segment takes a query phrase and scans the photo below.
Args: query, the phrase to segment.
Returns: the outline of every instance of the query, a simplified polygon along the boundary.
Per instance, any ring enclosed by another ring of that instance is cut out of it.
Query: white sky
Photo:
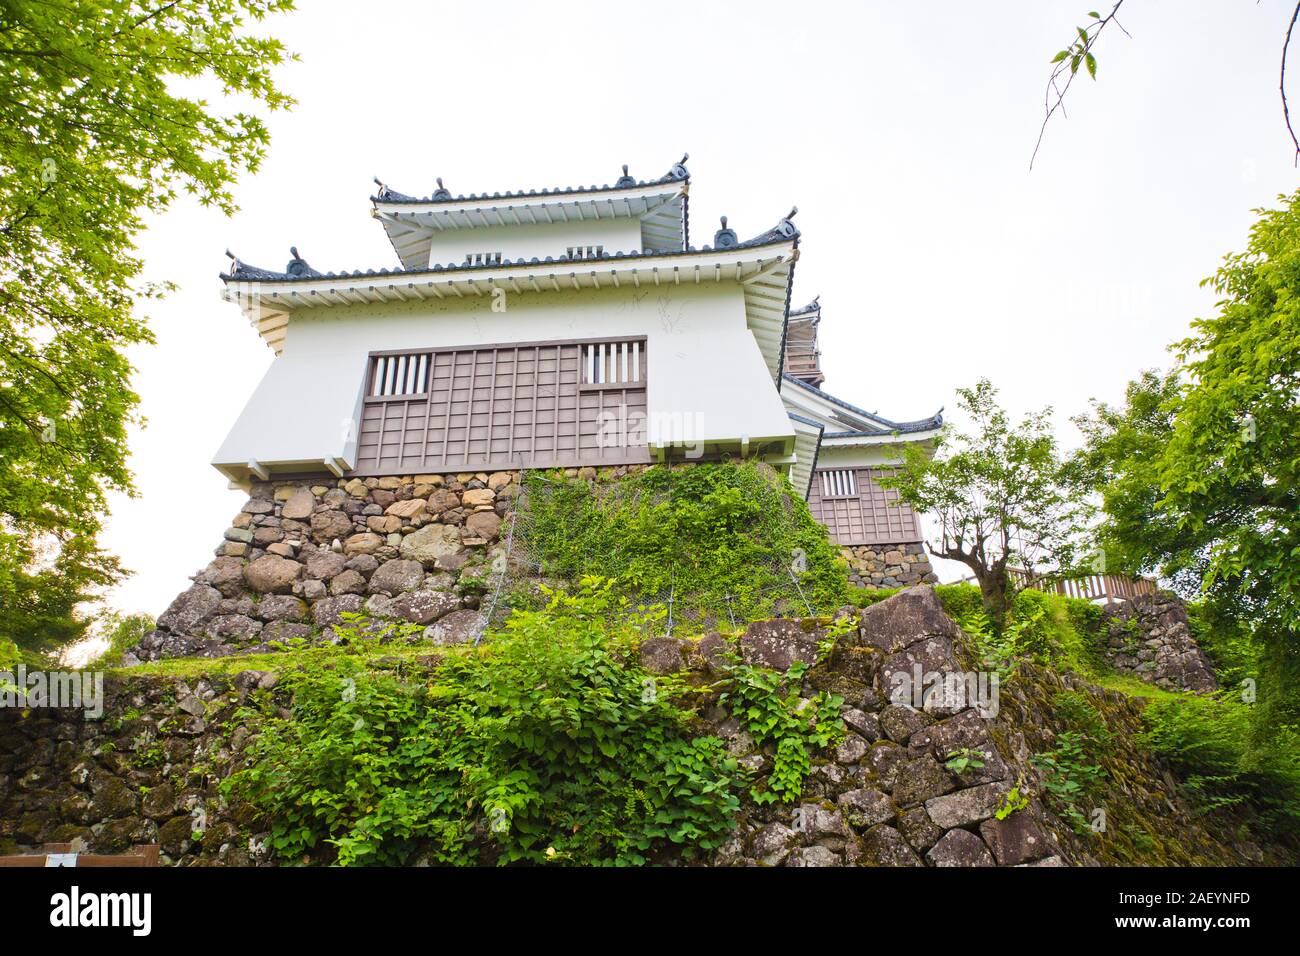
[[[218,300],[226,246],[253,264],[282,268],[292,243],[319,270],[393,266],[397,260],[368,208],[374,174],[402,192],[426,195],[440,174],[454,193],[613,182],[625,161],[636,178],[655,178],[690,151],[692,243],[709,243],[721,213],[745,239],[770,227],[796,203],[802,239],[795,303],[823,296],[822,349],[829,391],[890,418],[915,419],[954,403],[953,388],[989,376],[1013,412],[1052,404],[1067,445],[1076,439],[1068,420],[1093,396],[1114,401],[1138,370],[1167,363],[1165,348],[1213,304],[1198,282],[1243,243],[1256,208],[1297,183],[1277,95],[1278,57],[1291,5],[1283,0],[1247,3],[1128,0],[1122,20],[1134,38],[1110,30],[1099,45],[1099,81],[1077,81],[1066,120],[1054,119],[1034,172],[1026,169],[1040,122],[1048,61],[1083,21],[1088,0],[964,4],[705,2],[674,8],[598,3],[300,2],[302,9],[269,25],[302,60],[280,71],[280,82],[300,103],[292,113],[273,116],[269,161],[235,189],[242,211],[231,220],[184,202],[154,222],[140,243],[149,277],[175,280],[180,292],[150,310],[159,343],[134,355],[148,428],[131,437],[139,497],[115,501],[104,542],[136,573],[109,597],[118,609],[158,614],[208,560],[242,499],[208,463],[273,356],[235,308]]]

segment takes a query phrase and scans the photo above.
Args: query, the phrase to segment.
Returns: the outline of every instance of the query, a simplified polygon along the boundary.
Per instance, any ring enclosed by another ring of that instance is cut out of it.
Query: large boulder
[[[293,583],[298,579],[303,570],[303,565],[296,561],[272,554],[267,554],[251,562],[244,570],[244,577],[250,589],[259,594],[288,593],[292,590]]]
[[[391,596],[417,589],[424,579],[424,566],[420,561],[402,558],[386,561],[375,570],[369,580],[369,590],[372,594],[379,593]]]
[[[995,866],[995,860],[981,839],[969,831],[958,829],[954,829],[946,833],[927,853],[927,857],[934,866],[945,867],[974,867]]]
[[[207,585],[216,588],[224,597],[237,597],[243,590],[243,560],[237,557],[224,556],[215,558],[195,579],[196,583]]]
[[[256,616],[265,622],[282,621],[301,621],[306,617],[307,607],[304,601],[291,595],[279,595],[273,594],[263,598],[256,606]]]
[[[347,536],[352,532],[353,524],[351,517],[339,510],[326,510],[312,515],[310,525],[313,538],[320,542],[327,543],[336,538],[342,538]]]
[[[954,640],[960,636],[960,629],[947,615],[933,588],[927,585],[909,588],[864,609],[860,619],[860,638],[863,644],[876,648],[887,654],[894,654],[927,637],[937,636]]]
[[[289,519],[302,520],[310,517],[316,503],[315,497],[309,488],[299,487],[293,491],[289,498],[284,503],[281,510],[281,517]]]
[[[951,791],[955,785],[950,773],[929,755],[902,761],[897,765],[893,793],[895,802],[901,807],[910,807]]]
[[[821,628],[799,620],[776,619],[751,623],[740,640],[741,656],[747,664],[761,666],[784,672],[796,661],[812,665],[817,659],[817,645],[824,633]]]
[[[868,865],[887,867],[920,867],[924,865],[912,850],[899,831],[892,826],[874,826],[863,839],[863,861]]]
[[[399,519],[410,519],[424,513],[426,509],[426,500],[419,498],[414,498],[394,502],[386,508],[386,515],[395,517]]]
[[[989,819],[982,822],[979,828],[981,835],[1000,866],[1015,866],[1050,855],[1058,851],[1055,842],[1027,808],[1012,814],[1003,820]]]
[[[425,568],[433,568],[439,559],[460,552],[463,548],[459,529],[453,526],[438,524],[427,524],[403,538],[399,549],[402,557],[411,560],[420,562]]]
[[[638,649],[638,656],[641,666],[651,674],[665,675],[678,672],[685,666],[679,641],[670,637],[654,637],[643,640]]]
[[[855,827],[864,828],[887,822],[895,817],[896,811],[888,795],[879,790],[867,788],[846,791],[840,794],[837,801],[847,821]]]
[[[344,553],[350,556],[357,555],[371,555],[384,545],[384,538],[373,532],[367,531],[351,535],[343,543]]]
[[[453,612],[460,606],[460,599],[454,594],[444,591],[415,591],[403,594],[391,602],[388,608],[390,614],[416,624],[428,625]],[[450,643],[445,640],[439,643]]]
[[[460,497],[454,492],[444,488],[440,488],[431,495],[427,501],[426,508],[428,513],[435,516],[452,509],[459,507],[461,503]]]
[[[937,825],[946,829],[971,825],[993,817],[1008,792],[1009,786],[1006,782],[996,782],[965,789],[926,801],[925,806],[930,817]]]
[[[209,585],[196,583],[176,598],[168,608],[159,618],[157,622],[159,628],[179,634],[188,634],[194,632],[198,626],[215,614],[222,600],[222,593]]]
[[[485,619],[480,611],[466,609],[453,611],[425,629],[424,638],[441,645],[459,644],[471,642],[480,634]]]
[[[500,531],[502,520],[495,512],[489,511],[472,513],[466,520],[465,527],[471,535],[491,542],[496,539]]]
[[[361,596],[356,594],[344,594],[321,599],[312,606],[312,617],[315,624],[320,627],[326,627],[342,623],[342,613],[360,613],[365,605]]]
[[[328,581],[345,569],[348,560],[342,555],[326,549],[319,549],[309,553],[306,558],[306,573],[308,578],[323,581]]]

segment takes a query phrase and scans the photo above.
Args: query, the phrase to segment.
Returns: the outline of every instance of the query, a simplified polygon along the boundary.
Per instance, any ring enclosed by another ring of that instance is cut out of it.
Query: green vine
[[[719,699],[759,745],[771,745],[774,750],[773,768],[768,776],[751,787],[751,795],[756,803],[791,802],[798,798],[811,767],[812,751],[834,745],[843,738],[845,730],[840,711],[843,697],[822,692],[811,698],[800,698],[799,688],[809,665],[796,662],[783,675],[769,669],[742,663],[732,664],[728,672],[727,688]]]

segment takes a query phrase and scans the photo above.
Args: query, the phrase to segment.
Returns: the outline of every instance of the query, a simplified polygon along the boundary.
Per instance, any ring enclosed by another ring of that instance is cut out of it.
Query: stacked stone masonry
[[[1166,689],[1210,692],[1219,689],[1212,666],[1194,639],[1185,604],[1176,596],[1166,591],[1151,595],[1143,595],[1105,607],[1106,632],[1103,638],[1103,649],[1108,661],[1116,670],[1133,674],[1143,680]]]
[[[912,588],[866,609],[844,608],[855,625],[822,656],[826,619],[757,621],[736,639],[714,633],[697,640],[657,637],[642,642],[639,661],[649,673],[674,673],[710,692],[700,712],[701,730],[719,735],[742,766],[761,772],[772,769],[773,750],[755,741],[717,699],[716,686],[726,654],[737,650],[746,662],[785,671],[796,660],[810,665],[799,691],[805,698],[824,690],[840,696],[847,733],[833,750],[814,754],[812,771],[794,804],[760,805],[744,800],[732,839],[707,861],[714,866],[1053,866],[1093,864],[1102,840],[1080,838],[1042,803],[1042,777],[1031,756],[1051,744],[1050,694],[1065,688],[1090,694],[1115,722],[1116,741],[1107,758],[1132,789],[1131,802],[1156,827],[1170,863],[1203,862],[1229,865],[1266,860],[1257,847],[1216,838],[1205,830],[1162,765],[1134,745],[1141,707],[1124,696],[1031,669],[1024,682],[1005,687],[997,716],[941,699],[918,708],[891,701],[888,692],[898,671],[960,669],[971,666],[972,649],[929,587]],[[257,725],[245,723],[240,710],[254,698],[284,709],[291,702],[273,672],[250,671],[214,677],[109,676],[101,719],[90,719],[79,710],[0,708],[0,853],[32,851],[43,843],[62,842],[92,853],[122,852],[134,844],[159,843],[166,865],[270,865],[266,820],[223,799],[219,783],[241,764]],[[1013,785],[1030,798],[1026,805],[997,819]],[[980,755],[980,765],[955,770],[948,757],[956,749]],[[428,656],[404,659],[404,666],[439,667],[436,647]],[[372,667],[397,666],[377,657]]]
[[[885,544],[844,547],[841,554],[849,565],[850,584],[870,588],[894,588],[933,583],[938,579],[932,568],[922,542],[921,543]]]
[[[253,484],[249,499],[234,518],[213,561],[193,578],[194,585],[177,597],[127,659],[128,663],[184,656],[212,657],[279,649],[295,642],[331,640],[345,613],[365,613],[376,619],[423,625],[428,641],[459,644],[475,637],[483,626],[479,608],[519,487],[519,472],[432,474],[328,480],[282,480]],[[601,469],[602,477],[618,477],[640,466]],[[596,479],[597,468],[569,469],[568,475]]]

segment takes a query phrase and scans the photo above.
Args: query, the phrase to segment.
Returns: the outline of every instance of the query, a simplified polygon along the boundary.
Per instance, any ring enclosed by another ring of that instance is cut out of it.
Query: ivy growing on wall
[[[672,607],[674,621],[720,626],[777,616],[829,612],[848,602],[846,567],[824,530],[785,479],[763,464],[743,461],[654,468],[610,481],[591,482],[554,473],[535,473],[527,481],[527,506],[516,537],[519,545],[547,576],[573,580],[589,574],[615,579],[622,591],[641,603]]]
[[[743,786],[734,760],[717,737],[694,732],[684,684],[677,677],[652,677],[633,663],[639,623],[604,581],[586,579],[577,595],[552,593],[544,609],[520,611],[482,647],[448,658],[419,684],[365,670],[363,663],[341,658],[285,675],[293,703],[289,716],[253,715],[261,723],[246,766],[223,785],[229,798],[250,804],[270,827],[269,846],[282,862],[400,865],[423,860],[444,864],[516,863],[641,864],[670,849],[690,853],[715,847],[729,835]]]

